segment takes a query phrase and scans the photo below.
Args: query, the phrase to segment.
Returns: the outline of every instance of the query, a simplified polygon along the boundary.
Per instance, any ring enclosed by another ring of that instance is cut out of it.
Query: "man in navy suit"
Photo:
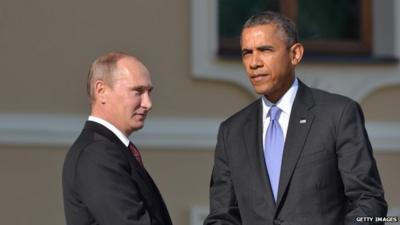
[[[308,87],[295,77],[295,68],[301,61],[304,49],[297,39],[297,33],[294,23],[284,16],[273,12],[264,12],[250,18],[244,25],[241,36],[241,44],[242,60],[249,79],[255,90],[261,97],[223,122],[220,126],[210,187],[210,213],[203,224],[208,225],[318,225],[382,224],[384,223],[358,223],[356,218],[368,216],[386,216],[387,206],[373,153],[364,125],[364,118],[360,106],[349,98]]]
[[[91,104],[91,113],[80,135],[70,149],[66,157],[63,170],[63,190],[65,214],[67,225],[90,225],[94,224],[109,225],[172,225],[166,206],[156,186],[144,167],[139,151],[128,138],[131,133],[142,128],[147,114],[152,108],[150,93],[153,88],[149,72],[145,66],[135,57],[122,53],[111,52],[100,57],[92,64],[89,72],[87,86]]]

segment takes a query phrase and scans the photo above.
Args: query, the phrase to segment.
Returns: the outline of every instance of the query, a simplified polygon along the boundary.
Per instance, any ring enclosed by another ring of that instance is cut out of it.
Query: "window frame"
[[[371,0],[360,0],[360,19],[361,23],[360,32],[360,40],[302,40],[301,42],[307,51],[305,56],[312,55],[322,55],[326,56],[337,55],[371,55],[373,50],[372,37],[372,4]],[[238,44],[240,41],[240,37],[228,38],[220,37],[218,33],[218,56],[229,59],[230,58],[236,58],[240,57],[240,52],[238,48]],[[297,25],[298,9],[298,0],[280,0],[280,4],[281,12],[293,20]]]

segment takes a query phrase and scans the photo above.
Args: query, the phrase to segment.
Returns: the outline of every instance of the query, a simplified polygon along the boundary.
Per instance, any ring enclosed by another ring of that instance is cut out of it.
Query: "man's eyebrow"
[[[259,51],[269,50],[273,50],[274,48],[273,46],[269,45],[260,45],[262,46],[258,46],[255,48]],[[244,48],[241,51],[242,55],[244,54],[253,52],[253,50],[252,49]]]
[[[257,49],[260,50],[272,50],[275,48],[273,46],[269,45],[261,45],[263,46],[258,46]]]
[[[132,90],[140,91],[144,91],[146,90],[150,92],[155,88],[153,86],[149,86],[139,85],[140,86],[136,86],[132,87]]]

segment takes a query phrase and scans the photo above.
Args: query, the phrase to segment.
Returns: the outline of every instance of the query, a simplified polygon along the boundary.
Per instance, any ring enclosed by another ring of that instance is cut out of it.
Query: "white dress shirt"
[[[117,136],[126,147],[128,147],[130,140],[118,129],[113,125],[105,120],[98,117],[93,116],[89,116],[88,121],[92,121],[100,124],[106,127],[107,128]]]
[[[298,87],[298,81],[296,77],[295,79],[291,86],[285,94],[280,98],[276,104],[271,103],[265,96],[262,96],[263,129],[263,149],[265,149],[265,137],[270,121],[269,111],[272,105],[275,105],[281,109],[281,113],[278,122],[282,129],[284,137],[284,140],[286,140],[286,136],[290,117],[293,104],[295,98],[297,93]]]

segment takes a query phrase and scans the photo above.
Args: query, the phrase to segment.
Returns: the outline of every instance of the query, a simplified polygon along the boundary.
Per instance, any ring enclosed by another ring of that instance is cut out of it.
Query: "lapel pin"
[[[307,121],[305,119],[301,119],[299,122],[301,123],[299,124],[305,124]]]

